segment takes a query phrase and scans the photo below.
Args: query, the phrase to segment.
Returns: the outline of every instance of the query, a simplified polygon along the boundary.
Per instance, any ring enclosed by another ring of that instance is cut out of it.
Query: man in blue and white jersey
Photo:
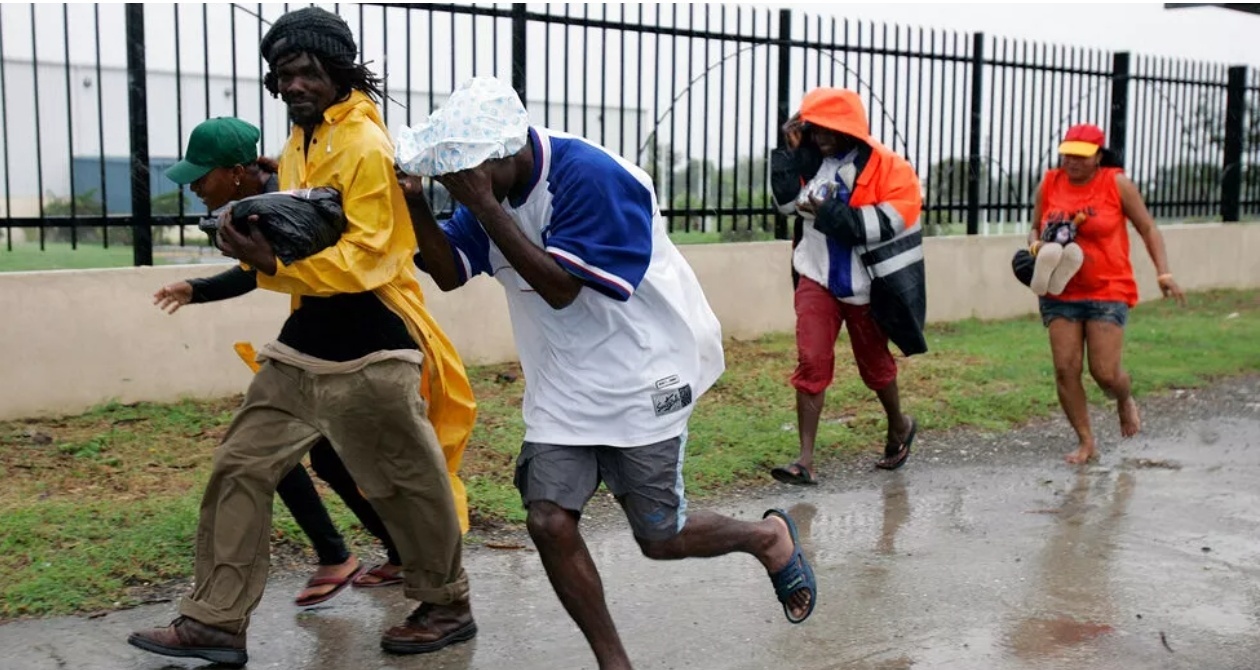
[[[602,669],[632,667],[605,604],[601,580],[577,526],[582,511],[602,480],[620,503],[644,555],[656,560],[707,557],[739,552],[755,555],[769,572],[788,619],[799,624],[813,611],[816,587],[811,568],[800,552],[793,523],[782,510],[769,510],[761,521],[747,522],[687,509],[682,477],[688,419],[697,401],[724,372],[720,326],[690,266],[669,239],[650,177],[635,165],[584,139],[528,125],[521,101],[509,85],[484,77],[465,84],[417,130],[419,159],[401,160],[404,170],[436,178],[459,204],[452,218],[438,224],[430,213],[418,178],[399,172],[420,245],[416,263],[446,292],[481,274],[493,276],[504,286],[525,381],[523,410],[526,432],[514,479],[528,510],[528,528],[558,597],[584,633]]]

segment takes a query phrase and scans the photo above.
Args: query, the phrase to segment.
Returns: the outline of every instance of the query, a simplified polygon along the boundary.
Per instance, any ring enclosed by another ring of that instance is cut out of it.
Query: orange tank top
[[[1042,218],[1038,225],[1039,233],[1050,223],[1072,220],[1079,212],[1086,215],[1085,221],[1078,227],[1075,241],[1080,246],[1084,256],[1083,265],[1056,299],[1068,301],[1082,301],[1086,300],[1124,302],[1131,307],[1137,303],[1138,293],[1130,260],[1130,243],[1127,224],[1116,179],[1123,171],[1119,168],[1100,168],[1089,183],[1077,186],[1070,183],[1066,174],[1058,168],[1047,172],[1041,191]]]

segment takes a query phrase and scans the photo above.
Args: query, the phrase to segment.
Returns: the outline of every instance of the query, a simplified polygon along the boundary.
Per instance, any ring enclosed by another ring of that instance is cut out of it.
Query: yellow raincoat
[[[429,417],[445,455],[449,477],[462,530],[466,533],[469,526],[466,490],[457,473],[475,420],[476,406],[466,372],[457,351],[425,308],[423,295],[415,275],[413,256],[417,246],[406,203],[395,176],[393,146],[376,105],[364,94],[354,90],[347,100],[328,107],[304,154],[305,130],[296,126],[280,156],[279,186],[281,190],[325,186],[339,190],[347,221],[346,230],[336,245],[285,267],[277,258],[277,273],[273,276],[257,273],[258,287],[292,295],[292,309],[298,308],[302,296],[325,296],[372,291],[403,321],[425,355],[420,392],[428,403]]]

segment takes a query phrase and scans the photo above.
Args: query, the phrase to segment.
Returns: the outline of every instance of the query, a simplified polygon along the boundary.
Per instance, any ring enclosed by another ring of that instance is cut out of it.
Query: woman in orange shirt
[[[1121,364],[1124,330],[1129,309],[1137,303],[1138,293],[1129,256],[1130,246],[1126,220],[1131,221],[1144,242],[1157,271],[1160,292],[1184,305],[1184,296],[1169,270],[1164,241],[1135,185],[1118,166],[1104,166],[1104,131],[1090,124],[1070,127],[1058,150],[1062,157],[1061,168],[1048,170],[1038,190],[1029,242],[1035,245],[1049,225],[1070,223],[1081,213],[1086,217],[1075,229],[1075,241],[1084,253],[1084,263],[1059,295],[1040,297],[1040,313],[1049,333],[1060,403],[1079,439],[1078,448],[1065,457],[1069,464],[1085,463],[1097,455],[1082,376],[1086,351],[1091,375],[1108,397],[1115,398],[1123,437],[1131,437],[1140,431],[1140,414],[1131,392],[1131,379]]]

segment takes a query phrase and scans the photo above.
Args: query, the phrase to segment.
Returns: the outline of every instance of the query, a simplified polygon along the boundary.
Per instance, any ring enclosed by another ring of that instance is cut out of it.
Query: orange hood
[[[858,94],[848,89],[822,87],[812,90],[803,98],[800,109],[800,117],[803,121],[845,134],[870,144],[870,131],[866,112]]]

